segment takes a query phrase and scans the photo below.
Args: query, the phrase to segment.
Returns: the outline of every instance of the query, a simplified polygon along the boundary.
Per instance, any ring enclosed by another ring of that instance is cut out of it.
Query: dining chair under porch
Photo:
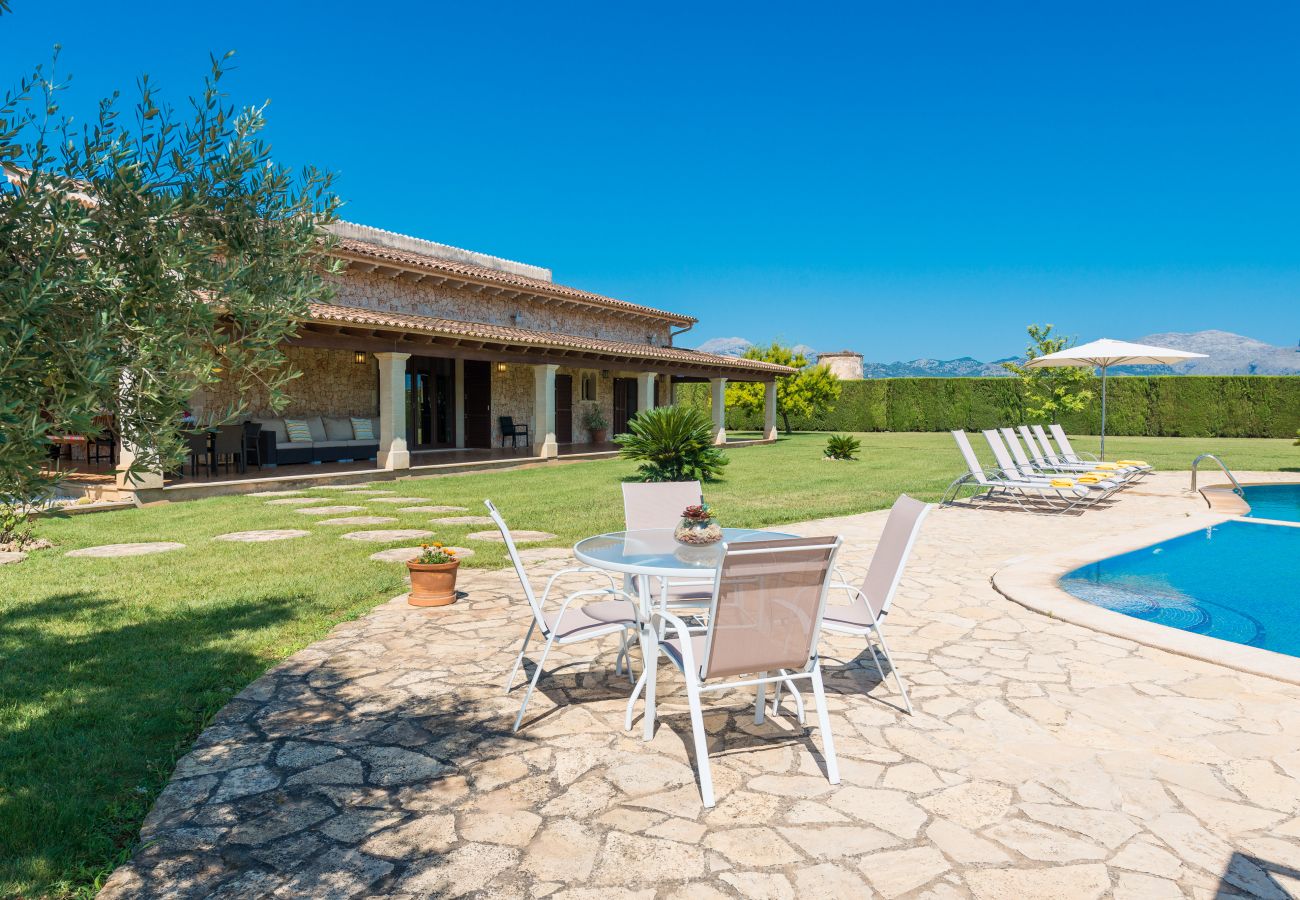
[[[658,649],[682,672],[685,680],[703,806],[714,807],[715,801],[701,701],[701,693],[756,685],[755,722],[763,723],[766,685],[809,680],[816,701],[827,776],[832,785],[840,781],[817,650],[830,576],[842,540],[836,536],[725,544],[718,569],[706,627],[693,629],[666,609],[653,612],[652,623],[660,634]],[[650,726],[646,735],[653,735],[658,652],[647,659],[645,715]]]
[[[485,505],[500,533],[530,608],[531,620],[513,667],[505,684],[505,693],[509,693],[535,630],[547,641],[537,662],[512,730],[518,731],[530,700],[540,678],[547,658],[554,644],[566,645],[620,633],[620,642],[615,668],[616,674],[625,672],[632,681],[629,651],[637,636],[636,604],[632,597],[617,587],[612,577],[598,569],[587,567],[576,567],[565,569],[551,576],[540,595],[536,593],[508,526],[493,503],[485,499]],[[547,610],[546,604],[557,581],[562,577],[596,572],[610,579],[610,587],[581,590],[568,594],[557,609]],[[570,606],[576,599],[605,598],[574,607]]]

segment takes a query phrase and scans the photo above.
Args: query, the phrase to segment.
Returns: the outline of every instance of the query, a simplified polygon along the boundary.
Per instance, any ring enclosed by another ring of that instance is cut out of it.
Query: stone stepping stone
[[[354,484],[335,484],[331,485],[317,485],[312,487],[311,490],[345,492],[352,491],[356,489]]]
[[[350,516],[320,520],[315,524],[322,525],[352,526],[367,525],[382,525],[394,523],[399,521],[398,517],[382,516]]]
[[[0,551],[0,565],[16,563],[23,561],[27,556],[27,552],[17,551]]]
[[[397,493],[392,490],[368,489],[361,489],[351,488],[344,491],[344,493],[351,494],[382,495],[389,495]]]
[[[363,511],[365,507],[344,505],[333,505],[320,507],[303,508],[294,510],[300,514],[313,515],[335,515],[354,512]]]
[[[160,553],[183,548],[184,544],[176,542],[138,542],[95,546],[71,551],[64,555],[71,557],[94,558],[113,558],[137,556]]]
[[[544,541],[556,538],[555,534],[540,531],[522,530],[512,530],[511,535],[516,543]],[[468,534],[466,539],[481,541],[488,541],[500,543],[505,543],[500,531],[480,531]]]
[[[422,497],[402,496],[383,496],[368,498],[368,502],[397,504],[400,503],[418,503],[426,499]]]
[[[252,492],[246,496],[259,498],[276,497],[283,497],[301,494],[302,490],[270,490],[266,491]]]
[[[377,552],[369,556],[371,560],[383,562],[396,562],[403,563],[419,555],[423,549],[419,547],[403,547]],[[464,559],[474,555],[474,550],[466,548],[453,547],[448,549],[453,550],[459,558]]]
[[[434,532],[425,530],[413,529],[388,529],[386,530],[372,530],[352,532],[341,535],[342,539],[354,541],[371,542],[391,542],[424,538],[433,536]]]
[[[233,542],[244,542],[251,543],[277,541],[301,537],[309,535],[311,531],[296,529],[270,529],[228,533],[216,536],[214,540]]]
[[[487,516],[471,515],[460,516],[436,518],[430,521],[436,524],[455,525],[461,524],[468,525],[494,524],[493,519]]]
[[[520,551],[519,556],[522,561],[529,562],[537,562],[564,559],[571,557],[571,551],[565,548],[557,547],[549,548],[536,548]]]
[[[287,497],[267,501],[267,505],[303,506],[324,502],[325,498],[303,497]]]
[[[403,513],[437,513],[458,512],[467,511],[467,508],[459,506],[439,505],[432,505],[430,506],[412,506],[399,509],[398,512]]]

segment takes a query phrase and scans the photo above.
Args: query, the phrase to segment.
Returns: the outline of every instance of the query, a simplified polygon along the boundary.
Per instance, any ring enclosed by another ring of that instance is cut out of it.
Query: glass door
[[[407,362],[406,384],[407,392],[407,439],[410,450],[426,450],[454,446],[454,363],[451,359],[412,356]]]

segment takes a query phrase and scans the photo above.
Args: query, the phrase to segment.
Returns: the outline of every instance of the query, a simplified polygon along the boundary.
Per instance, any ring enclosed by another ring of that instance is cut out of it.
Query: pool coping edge
[[[1300,686],[1300,658],[1175,629],[1099,607],[1071,595],[1058,585],[1060,577],[1082,566],[1234,520],[1234,515],[1200,513],[1050,554],[1010,560],[992,575],[992,586],[1007,599],[1042,615],[1173,654]]]

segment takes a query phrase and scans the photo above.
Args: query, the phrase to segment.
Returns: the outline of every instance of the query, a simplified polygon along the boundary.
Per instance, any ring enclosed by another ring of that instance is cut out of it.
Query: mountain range
[[[1178,374],[1214,375],[1223,374],[1300,375],[1300,349],[1273,345],[1248,337],[1220,330],[1207,330],[1193,333],[1160,333],[1137,338],[1135,342],[1207,354],[1206,358],[1193,360],[1174,366],[1145,366],[1115,367],[1110,374],[1138,374],[1145,375]],[[908,361],[884,362],[863,361],[865,378],[1009,376],[1000,363],[1019,359],[1011,356],[987,362],[968,357],[944,360],[920,358]],[[700,345],[700,351],[739,356],[754,344],[743,337],[715,338]],[[817,351],[805,345],[799,345],[794,349],[803,351],[810,361],[816,361]]]

